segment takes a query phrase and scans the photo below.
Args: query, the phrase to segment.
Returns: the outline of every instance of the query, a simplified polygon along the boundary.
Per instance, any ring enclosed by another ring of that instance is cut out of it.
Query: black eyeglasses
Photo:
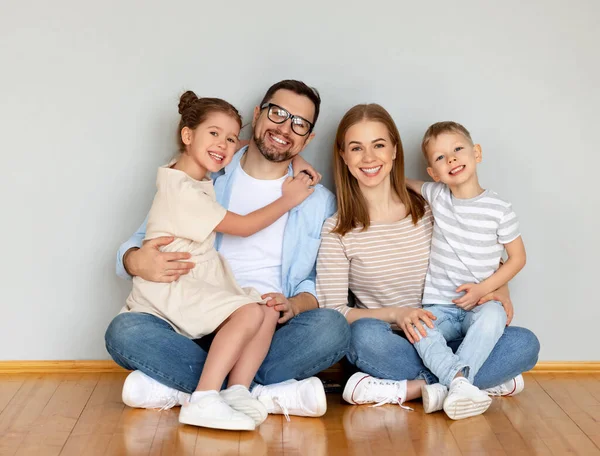
[[[304,118],[291,114],[285,109],[273,103],[266,103],[261,106],[261,110],[268,108],[267,115],[268,119],[277,124],[281,124],[291,118],[291,128],[293,132],[300,136],[305,136],[311,132],[314,127],[314,124]]]

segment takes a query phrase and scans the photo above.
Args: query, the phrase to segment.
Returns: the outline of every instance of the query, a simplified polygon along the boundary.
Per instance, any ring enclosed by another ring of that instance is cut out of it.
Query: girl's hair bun
[[[183,113],[195,103],[198,99],[197,95],[192,91],[189,90],[181,95],[179,104],[178,106],[179,114],[183,115]]]

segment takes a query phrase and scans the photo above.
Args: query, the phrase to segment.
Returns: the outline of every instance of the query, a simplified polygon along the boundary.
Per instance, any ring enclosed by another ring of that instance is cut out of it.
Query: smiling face
[[[268,109],[261,109],[256,106],[253,121],[254,135],[253,139],[262,155],[271,162],[282,162],[290,160],[304,149],[314,136],[314,133],[310,133],[305,136],[301,136],[293,132],[291,125],[291,119],[287,119],[284,123],[277,124],[269,119],[267,113]],[[313,122],[315,106],[309,98],[295,93],[289,90],[281,89],[276,92],[268,102],[279,106],[291,114]]]
[[[229,115],[221,112],[214,112],[209,114],[205,121],[200,124],[193,130],[185,126],[181,132],[182,141],[185,147],[184,154],[188,155],[197,166],[209,172],[217,172],[227,165],[231,160],[238,147],[238,136],[240,131],[240,127],[238,121]]]
[[[396,155],[396,148],[391,139],[388,129],[383,123],[374,121],[361,121],[351,126],[346,132],[344,142],[344,148],[341,155],[349,171],[357,180],[361,188],[376,188],[389,178]]]
[[[455,187],[471,181],[474,177],[476,180],[476,165],[481,162],[482,158],[481,148],[478,144],[474,145],[468,138],[459,133],[451,132],[439,134],[436,138],[430,140],[426,147],[427,157],[429,165],[427,171],[432,178],[437,182],[441,182],[451,187]]]

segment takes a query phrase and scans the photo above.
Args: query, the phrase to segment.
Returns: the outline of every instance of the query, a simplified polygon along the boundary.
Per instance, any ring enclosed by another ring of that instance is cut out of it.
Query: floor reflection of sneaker
[[[282,439],[284,443],[284,450],[285,454],[289,454],[313,456],[327,456],[327,433],[323,419],[295,419],[290,422],[283,421],[282,428]]]
[[[155,380],[138,370],[129,374],[124,383],[122,393],[122,400],[128,406],[134,408],[158,409],[165,410],[183,404],[189,399],[190,395],[167,386]]]
[[[300,381],[292,380],[270,385],[258,385],[253,388],[252,392],[252,396],[260,401],[266,408],[269,414],[284,414],[288,420],[290,415],[310,417],[318,417],[324,415],[327,409],[327,403],[325,393],[322,382],[317,377],[312,377]]]
[[[343,393],[343,397],[345,401],[351,404],[360,404],[373,403],[377,406],[385,404],[397,404],[404,408],[402,405],[406,398],[407,390],[407,384],[406,380],[399,381],[380,379],[371,376],[361,372],[357,372],[351,376],[347,382]]]
[[[407,414],[396,407],[381,407],[357,406],[353,407],[343,406],[342,422],[346,439],[353,442],[385,440],[389,439],[388,432],[388,428],[391,429],[400,424],[403,417],[405,418]]]
[[[421,389],[422,399],[423,405],[423,409],[425,413],[431,413],[442,410],[444,402],[448,394],[448,388],[441,384],[437,383],[435,384],[427,385],[423,385]]]
[[[186,404],[182,406],[179,416],[179,423],[186,424],[202,427],[227,430],[255,430],[255,421],[248,416],[231,408],[224,400],[218,392],[215,391],[204,395],[197,400]]]
[[[524,381],[523,377],[520,373],[519,375],[508,381],[500,385],[490,388],[484,390],[488,395],[493,396],[513,396],[523,391],[524,387]]]
[[[252,397],[252,396],[248,389],[242,385],[234,385],[220,392],[221,396],[230,407],[250,417],[255,421],[255,425],[258,426],[264,422],[268,415],[266,407],[258,400]]]
[[[448,394],[443,404],[443,408],[446,413],[451,419],[456,420],[462,419],[482,414],[488,409],[492,401],[485,391],[483,391],[473,385],[465,377],[458,377],[453,380],[450,385]]]

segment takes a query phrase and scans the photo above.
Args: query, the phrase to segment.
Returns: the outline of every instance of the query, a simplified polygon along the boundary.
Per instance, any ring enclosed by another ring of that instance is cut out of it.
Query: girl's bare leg
[[[270,307],[262,306],[264,317],[262,325],[255,335],[244,348],[233,368],[229,374],[228,383],[228,387],[235,385],[242,385],[248,388],[265,358],[268,352],[279,317],[279,312]]]
[[[257,304],[248,304],[238,309],[219,327],[211,345],[196,391],[206,391],[213,390],[220,391],[225,378],[236,364],[242,353],[247,351],[258,331],[262,329],[263,321],[265,317],[264,306]]]

